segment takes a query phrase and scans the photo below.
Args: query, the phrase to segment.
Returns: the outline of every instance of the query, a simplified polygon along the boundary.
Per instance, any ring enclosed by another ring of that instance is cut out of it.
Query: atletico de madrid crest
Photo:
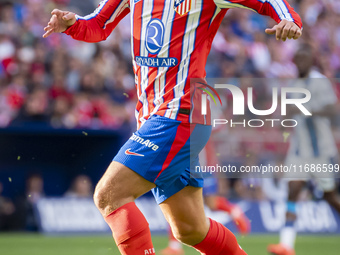
[[[174,0],[174,8],[176,12],[180,15],[183,15],[187,13],[191,10],[191,4],[192,0]]]

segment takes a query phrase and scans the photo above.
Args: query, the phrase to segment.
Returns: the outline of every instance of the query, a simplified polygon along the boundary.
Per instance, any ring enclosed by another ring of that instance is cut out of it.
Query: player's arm
[[[103,0],[92,14],[82,17],[70,12],[58,10],[54,10],[50,21],[44,29],[46,33],[42,36],[45,38],[54,33],[63,33],[70,35],[74,39],[87,42],[97,42],[105,40],[110,35],[121,19],[129,13],[129,0]]]
[[[271,28],[265,30],[266,34],[276,34],[276,39],[286,41],[286,39],[298,39],[302,34],[302,22],[300,17],[289,4],[286,0],[222,0],[214,0],[215,4],[220,8],[244,8],[252,10],[262,15],[269,16],[275,20],[278,24]]]

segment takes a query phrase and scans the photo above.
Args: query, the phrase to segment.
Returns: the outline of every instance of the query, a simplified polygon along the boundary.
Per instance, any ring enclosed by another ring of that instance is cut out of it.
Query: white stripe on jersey
[[[216,9],[214,14],[212,18],[211,19],[209,26],[210,28],[210,26],[218,14],[219,14],[221,10],[222,9],[217,6],[216,7],[216,8]]]
[[[168,43],[164,45],[163,46],[158,55],[159,58],[168,58],[169,56],[170,42],[171,38],[170,38],[172,31],[173,26],[173,22],[172,22],[175,16],[175,8],[174,10],[172,1],[165,1],[165,2],[162,19],[163,25],[164,23],[166,27],[165,29],[164,42]],[[158,73],[154,83],[155,91],[155,96],[154,100],[155,108],[151,114],[152,115],[156,113],[161,105],[164,101],[163,97],[165,92],[166,76],[166,72],[168,71],[168,67],[161,67],[159,68],[158,69]]]
[[[105,0],[101,1],[97,9],[92,13],[88,15],[83,17],[81,16],[76,15],[76,19],[89,20],[96,17],[104,7],[105,5],[109,0]]]
[[[184,95],[184,90],[188,75],[190,62],[190,56],[193,51],[196,37],[196,31],[198,27],[201,14],[203,7],[203,0],[197,0],[188,15],[187,25],[185,31],[183,40],[181,61],[179,67],[179,71],[177,77],[176,85],[174,88],[174,99],[169,104],[169,109],[167,111],[165,116],[172,119],[176,119],[179,110],[181,97]]]
[[[147,26],[151,19],[151,16],[153,8],[153,0],[144,0],[143,3],[142,15],[141,32],[140,49],[140,53],[142,57],[146,57],[148,56],[148,52],[146,48],[144,35],[143,32],[147,30]],[[141,71],[141,87],[142,93],[139,99],[142,102],[143,106],[143,116],[147,116],[149,113],[148,106],[148,102],[147,98],[146,89],[148,86],[148,76],[149,68],[146,66],[142,66],[140,67]],[[140,120],[143,124],[146,120],[144,117],[141,117]]]
[[[135,76],[135,83],[137,90],[137,95],[138,97],[140,92],[139,89],[138,82],[138,78],[136,74],[137,72],[137,66],[135,61],[134,48],[134,38],[133,34],[134,28],[134,15],[135,7],[132,5],[136,4],[134,2],[134,0],[132,0],[131,3],[132,8],[130,9],[131,11],[130,19],[131,25],[131,48],[132,60]],[[138,119],[139,113],[135,108],[135,117],[137,121]],[[138,128],[138,124],[137,122],[137,126]]]
[[[134,28],[134,14],[135,8],[133,5],[131,9],[130,8],[131,13],[130,17],[131,27],[131,48],[132,60],[135,76],[135,80],[137,77],[137,81],[136,84],[138,84],[138,77],[136,75],[137,70],[137,66],[135,61],[134,48],[134,38],[133,34]],[[137,95],[139,95],[139,89],[137,85]],[[134,6],[134,0],[133,0],[131,2]]]
[[[185,12],[188,12],[190,7],[190,1],[192,0],[190,0],[186,2],[186,8]]]
[[[124,9],[129,7],[129,0],[123,0],[119,5],[111,16],[111,17],[105,24],[104,28],[109,24],[113,22],[116,18]]]
[[[244,6],[240,4],[234,3],[224,0],[214,0],[214,1],[216,5],[217,6],[222,9],[229,8],[238,8],[236,7],[241,8],[248,9],[252,11],[253,11],[257,12],[255,10],[249,7]]]
[[[288,9],[283,1],[279,0],[268,0],[268,2],[272,5],[276,12],[279,16],[281,20],[284,19],[291,21],[294,21]]]
[[[281,20],[286,19],[284,20],[294,21],[294,20],[289,12],[289,11],[287,7],[284,2],[285,1],[279,0],[257,0],[259,1],[263,3],[264,3],[268,2],[274,9],[275,11],[278,15]],[[249,7],[244,6],[240,4],[231,2],[226,0],[214,0],[215,3],[218,7],[223,8],[236,8],[236,7],[248,9],[256,12],[258,12]]]
[[[178,8],[178,12],[181,13],[182,9],[182,5],[181,5],[176,8]]]

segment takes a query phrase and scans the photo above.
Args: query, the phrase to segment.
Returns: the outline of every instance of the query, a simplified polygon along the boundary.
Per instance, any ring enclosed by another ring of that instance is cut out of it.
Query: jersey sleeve
[[[123,18],[130,12],[129,5],[129,0],[102,0],[97,9],[91,14],[83,17],[76,15],[77,20],[75,24],[68,28],[64,33],[71,36],[72,38],[80,41],[91,42],[97,42],[105,40],[109,36],[120,21]]]
[[[226,8],[244,8],[252,10],[262,15],[270,16],[272,18],[278,23],[283,20],[291,21],[298,25],[302,29],[302,22],[300,17],[289,4],[286,0],[227,0],[214,0],[215,4],[221,9]]]

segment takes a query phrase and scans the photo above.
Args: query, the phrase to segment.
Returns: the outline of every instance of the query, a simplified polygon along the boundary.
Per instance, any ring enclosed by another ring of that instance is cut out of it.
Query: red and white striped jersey
[[[106,39],[122,18],[131,12],[131,34],[133,65],[135,75],[136,87],[139,99],[136,108],[136,116],[139,128],[150,116],[155,114],[180,121],[205,124],[210,124],[206,117],[201,115],[200,96],[194,96],[190,87],[190,78],[204,78],[206,61],[211,48],[212,41],[228,9],[236,7],[246,8],[271,17],[277,22],[284,19],[295,22],[298,26],[302,26],[300,17],[285,0],[153,0],[104,0],[92,14],[84,17],[77,16],[77,22],[64,32],[75,39],[88,42],[98,42]]]

